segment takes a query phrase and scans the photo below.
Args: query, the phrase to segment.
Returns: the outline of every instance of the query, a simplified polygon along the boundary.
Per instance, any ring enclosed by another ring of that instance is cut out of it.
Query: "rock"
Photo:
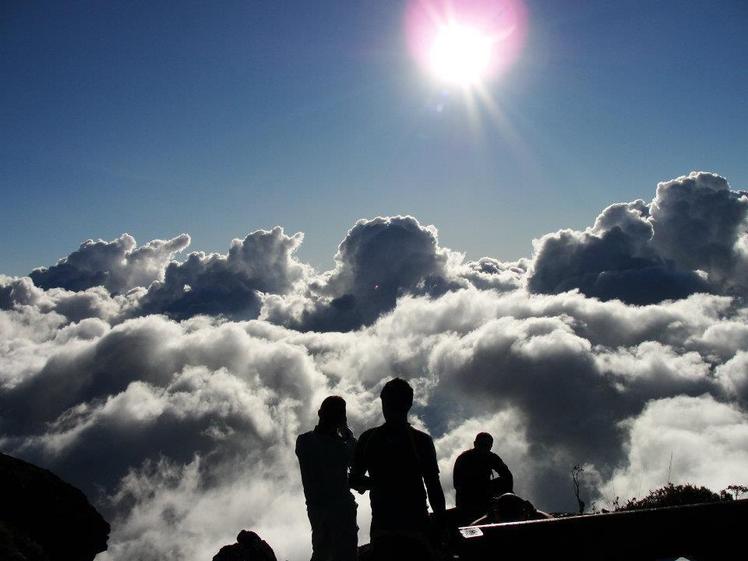
[[[242,530],[237,537],[237,543],[222,547],[217,554],[213,557],[213,561],[277,561],[275,554],[270,545],[259,537],[255,532]]]
[[[96,554],[106,550],[110,526],[92,506],[81,491],[46,470],[4,454],[0,454],[0,559],[11,561],[92,561]]]

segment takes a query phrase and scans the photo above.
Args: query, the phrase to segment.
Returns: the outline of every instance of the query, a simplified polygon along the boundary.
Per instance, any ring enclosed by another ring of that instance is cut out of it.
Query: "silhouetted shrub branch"
[[[627,500],[625,504],[621,504],[618,497],[614,500],[612,506],[614,511],[625,511],[706,503],[738,499],[741,494],[748,492],[748,488],[741,485],[731,485],[719,493],[713,491],[705,487],[688,483],[677,485],[670,483],[662,487],[651,491],[648,495],[640,499],[634,498]]]

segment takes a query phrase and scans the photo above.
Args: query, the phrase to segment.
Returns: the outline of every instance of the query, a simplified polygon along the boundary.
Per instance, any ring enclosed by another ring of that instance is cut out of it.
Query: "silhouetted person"
[[[356,441],[347,425],[345,400],[338,396],[330,396],[323,401],[319,410],[319,422],[313,431],[299,435],[296,444],[296,452],[299,462],[309,518],[312,530],[312,561],[352,561],[357,559],[357,543],[356,504],[348,484],[348,471]]]
[[[513,477],[509,469],[499,456],[491,451],[493,439],[489,433],[481,432],[476,436],[473,449],[468,450],[459,455],[453,468],[453,480],[456,493],[456,504],[460,520],[464,523],[468,523],[486,514],[488,510],[491,497],[513,492]],[[492,479],[493,472],[498,473],[498,478]]]
[[[437,520],[444,521],[445,501],[439,478],[439,473],[433,441],[429,435],[410,426],[406,418],[413,401],[413,388],[404,380],[395,378],[384,385],[380,395],[385,423],[362,434],[356,447],[350,476],[351,487],[362,493],[369,488],[372,513],[371,538],[373,558],[378,561],[393,561],[400,560],[417,561],[430,559],[429,522],[426,500],[427,495]]]

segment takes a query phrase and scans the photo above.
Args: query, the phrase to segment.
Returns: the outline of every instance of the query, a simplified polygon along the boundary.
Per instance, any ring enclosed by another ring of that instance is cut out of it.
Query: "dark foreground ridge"
[[[92,561],[96,554],[106,550],[110,526],[92,506],[81,491],[46,470],[4,454],[0,454],[0,560],[5,561]]]
[[[748,516],[748,499],[704,504],[657,508],[642,510],[460,527],[455,538],[445,550],[435,552],[434,561],[476,561],[534,559],[552,559],[556,561],[653,561],[672,560],[682,556],[691,561],[720,561],[733,558],[735,545],[742,535]],[[222,548],[212,561],[276,561],[273,549],[253,532],[243,530],[237,538],[236,544]],[[359,561],[373,560],[371,547],[367,544],[359,547]]]
[[[649,561],[685,557],[691,561],[719,561],[731,558],[738,539],[743,535],[748,517],[748,499],[714,503],[580,516],[543,520],[474,526],[460,528],[458,547],[459,560],[483,561],[500,557],[508,559],[544,559],[584,561],[622,561],[626,560]]]

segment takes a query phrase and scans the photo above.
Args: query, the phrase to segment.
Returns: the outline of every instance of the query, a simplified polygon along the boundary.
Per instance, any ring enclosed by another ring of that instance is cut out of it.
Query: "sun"
[[[523,45],[527,27],[527,11],[522,0],[407,0],[404,15],[404,25],[407,48],[420,69],[430,80],[444,89],[461,89],[467,99],[488,95],[518,58]]]
[[[476,28],[456,23],[449,23],[439,27],[436,31],[429,52],[429,64],[432,74],[439,80],[449,84],[466,88],[478,85],[486,78],[491,67],[493,46],[491,38]]]

